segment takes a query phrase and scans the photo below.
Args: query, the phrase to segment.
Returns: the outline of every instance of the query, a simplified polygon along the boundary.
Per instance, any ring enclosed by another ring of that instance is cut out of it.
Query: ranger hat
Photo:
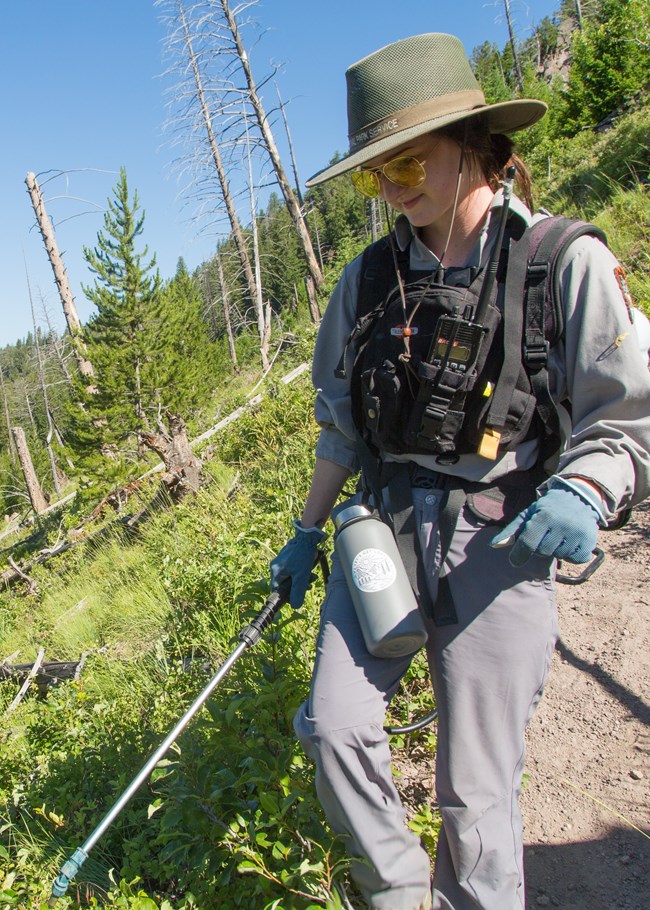
[[[472,70],[460,40],[454,36],[438,33],[429,33],[404,39],[383,48],[352,65],[346,72],[348,117],[349,153],[342,159],[311,177],[305,185],[313,186],[347,172],[424,134],[469,117],[485,115],[491,133],[508,133],[531,126],[543,116],[547,108],[543,102],[531,99],[520,99],[488,105]]]

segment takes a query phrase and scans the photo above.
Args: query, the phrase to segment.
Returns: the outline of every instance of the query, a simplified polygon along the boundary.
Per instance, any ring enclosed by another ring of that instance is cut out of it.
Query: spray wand
[[[168,735],[150,757],[137,775],[88,838],[72,854],[63,865],[52,886],[49,906],[54,907],[59,899],[65,895],[70,883],[88,857],[91,850],[139,788],[143,784],[174,742],[207,700],[241,655],[256,644],[281,608],[288,601],[289,585],[282,585],[278,590],[271,593],[260,611],[250,624],[239,633],[239,644],[226,660]]]

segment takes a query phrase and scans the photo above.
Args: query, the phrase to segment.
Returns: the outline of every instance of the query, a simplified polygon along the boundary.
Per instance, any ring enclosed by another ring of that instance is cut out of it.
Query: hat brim
[[[420,123],[415,126],[391,134],[369,144],[315,174],[306,181],[306,187],[312,187],[353,170],[371,160],[403,145],[420,136],[456,122],[482,114],[487,118],[490,132],[508,134],[531,126],[543,117],[547,110],[547,106],[544,102],[534,99],[519,99],[452,113]]]

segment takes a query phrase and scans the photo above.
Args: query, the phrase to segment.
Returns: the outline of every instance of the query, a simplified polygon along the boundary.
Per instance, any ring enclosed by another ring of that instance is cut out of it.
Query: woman
[[[391,778],[389,745],[383,728],[385,711],[412,657],[375,658],[367,650],[336,555],[323,607],[311,693],[295,719],[296,732],[315,763],[317,791],[332,828],[345,838],[353,876],[369,906],[381,910],[513,910],[524,907],[522,827],[518,804],[524,760],[524,729],[542,693],[557,635],[554,583],[555,560],[588,561],[601,526],[646,495],[649,487],[650,389],[646,364],[633,341],[616,260],[596,238],[587,235],[572,242],[561,266],[563,333],[548,359],[548,382],[563,432],[562,450],[548,475],[547,430],[533,406],[514,406],[539,395],[521,362],[521,344],[513,348],[518,361],[501,425],[489,421],[512,334],[502,325],[506,278],[523,256],[516,249],[534,218],[517,196],[507,205],[499,182],[506,166],[516,164],[522,194],[527,198],[526,173],[507,134],[531,125],[546,112],[543,103],[524,99],[487,106],[459,41],[449,35],[427,34],[396,42],[347,70],[350,154],[307,181],[312,186],[348,171],[363,194],[380,196],[398,215],[391,244],[382,241],[346,267],[321,324],[313,362],[317,422],[321,425],[313,481],[295,535],[271,563],[272,586],[291,580],[291,605],[302,604],[324,525],[347,479],[363,465],[363,481],[390,523],[400,510],[400,539],[409,539],[416,566],[412,577],[428,635],[427,653],[439,715],[435,786],[442,820],[431,892],[428,855],[404,823],[404,812]],[[373,291],[372,279],[380,271],[390,276],[390,305],[383,307],[386,279]],[[374,313],[364,331],[351,336],[360,311]],[[431,376],[426,401],[416,406],[424,375]],[[425,333],[435,339],[427,354],[422,346]],[[489,288],[490,260],[497,272]],[[402,309],[403,321],[386,315]]]

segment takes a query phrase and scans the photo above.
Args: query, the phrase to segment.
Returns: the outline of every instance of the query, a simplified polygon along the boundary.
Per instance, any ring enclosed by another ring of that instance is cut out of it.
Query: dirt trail
[[[600,544],[606,552],[606,560],[588,584],[559,587],[560,638],[548,687],[528,731],[528,777],[523,798],[526,851],[527,899],[530,910],[540,906],[559,907],[569,910],[648,910],[650,904],[650,506],[647,502],[634,512],[630,523],[620,531],[601,534]],[[622,816],[645,833],[639,833]]]
[[[636,509],[629,524],[620,531],[601,533],[599,544],[606,553],[605,561],[588,582],[579,586],[558,585],[561,636],[546,691],[529,728],[525,787],[522,802],[526,850],[527,910],[555,906],[568,910],[650,910],[650,501]],[[398,772],[398,787],[409,814],[434,796],[434,782],[429,754],[419,754],[417,748],[406,757],[394,750],[393,762]]]

